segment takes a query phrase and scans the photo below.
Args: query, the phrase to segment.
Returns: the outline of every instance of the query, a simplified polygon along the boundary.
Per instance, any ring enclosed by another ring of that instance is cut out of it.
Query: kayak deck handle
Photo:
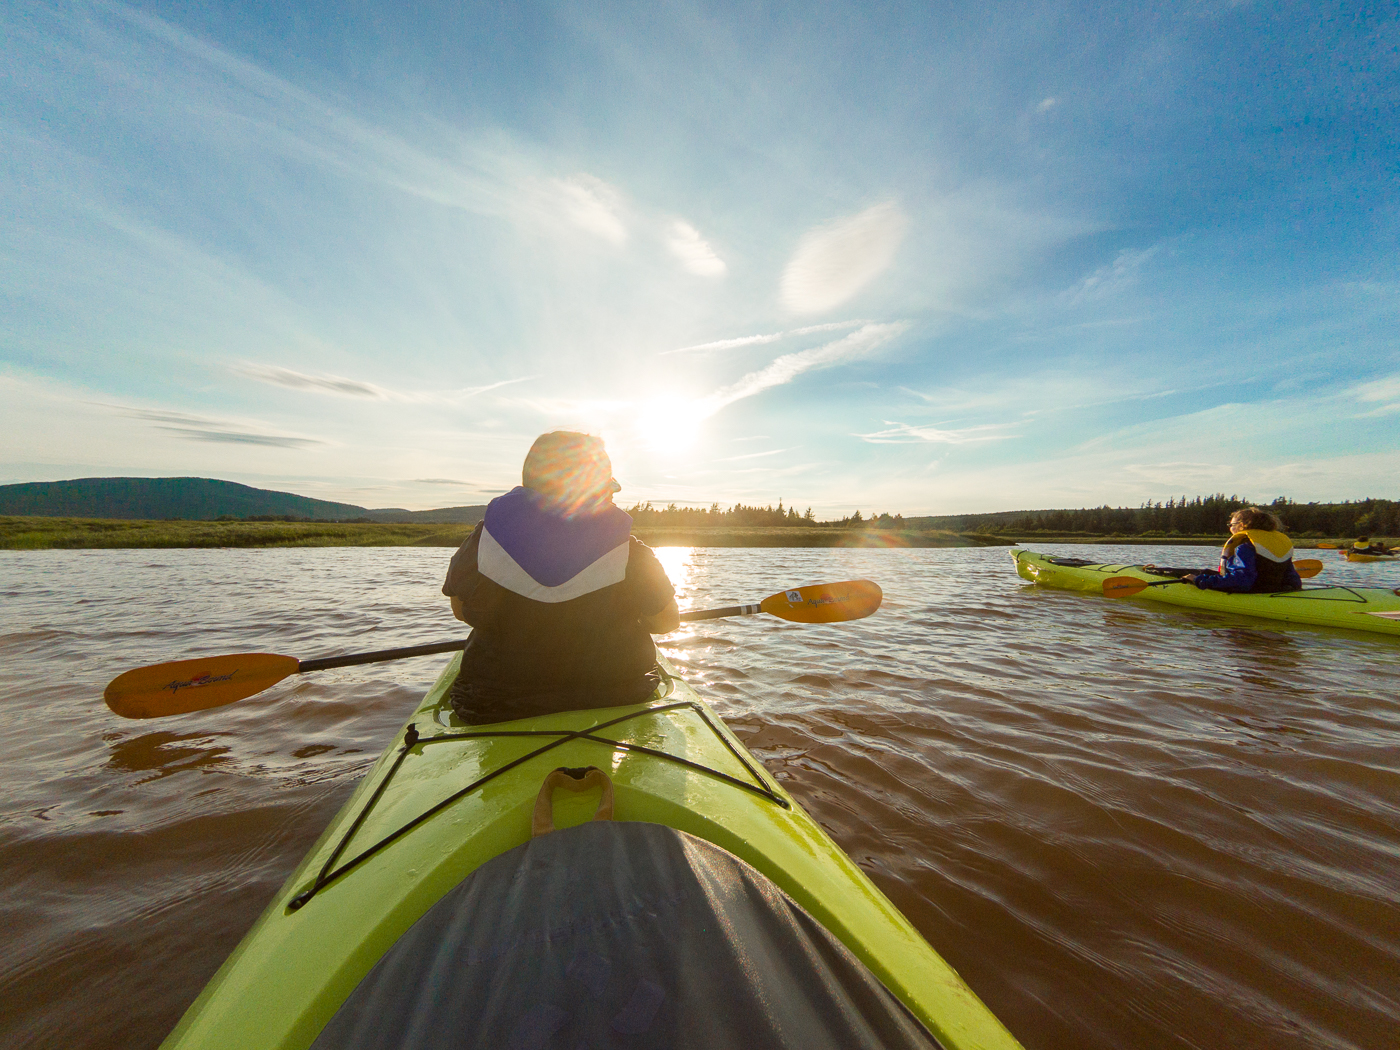
[[[601,794],[598,808],[591,820],[612,820],[614,804],[612,780],[596,766],[574,768],[560,767],[551,772],[545,779],[536,800],[532,818],[532,839],[555,831],[553,816],[553,793],[556,788],[563,788],[578,793],[600,786]]]

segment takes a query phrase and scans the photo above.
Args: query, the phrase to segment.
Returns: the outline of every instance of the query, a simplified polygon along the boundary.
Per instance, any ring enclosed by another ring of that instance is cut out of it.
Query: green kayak
[[[1178,606],[1319,626],[1336,627],[1400,636],[1400,595],[1382,588],[1307,587],[1299,591],[1252,594],[1237,594],[1199,589],[1187,583],[1171,583],[1168,575],[1152,573],[1134,564],[1094,564],[1082,559],[1063,558],[1020,549],[1011,552],[1019,575],[1027,581],[1049,587],[1103,594],[1106,580],[1128,578],[1153,583],[1132,597]]]
[[[954,971],[663,660],[663,684],[646,704],[565,713],[488,726],[462,725],[445,699],[461,660],[455,656],[403,729],[162,1046],[167,1050],[481,1046],[718,1046],[739,1031],[746,1046],[940,1046],[950,1050],[1013,1050],[1020,1045]],[[562,776],[595,786],[555,793],[541,784]],[[610,797],[612,821],[594,818]],[[722,898],[713,915],[693,909]]]

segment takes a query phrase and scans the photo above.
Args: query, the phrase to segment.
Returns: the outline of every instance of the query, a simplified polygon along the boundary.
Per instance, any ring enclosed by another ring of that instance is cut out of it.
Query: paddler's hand
[[[678,605],[674,596],[667,606],[659,612],[650,616],[642,617],[640,622],[650,634],[664,634],[672,632],[679,627],[680,623]]]

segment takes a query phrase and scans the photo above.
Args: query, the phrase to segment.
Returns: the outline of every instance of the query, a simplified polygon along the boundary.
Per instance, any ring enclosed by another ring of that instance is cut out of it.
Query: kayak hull
[[[1380,555],[1363,553],[1351,551],[1343,551],[1342,554],[1347,561],[1359,563],[1382,562],[1389,562],[1400,561],[1400,555],[1390,554]]]
[[[388,749],[165,1042],[164,1049],[307,1048],[372,966],[424,913],[477,867],[529,840],[532,812],[541,783],[553,768],[598,765],[613,779],[616,820],[658,823],[698,836],[734,854],[767,876],[845,945],[950,1050],[1015,1050],[1019,1044],[918,932],[667,665],[664,684],[648,704],[565,713],[490,726],[463,726],[445,700],[461,661],[455,657]],[[597,792],[555,795],[555,824],[562,829],[589,820],[599,800]]]
[[[1183,582],[1148,587],[1132,597],[1151,602],[1316,626],[1335,627],[1400,637],[1400,598],[1394,591],[1378,588],[1306,588],[1300,591],[1259,594],[1237,594],[1199,589]],[[1054,588],[1102,594],[1104,581],[1121,576],[1158,584],[1168,577],[1144,571],[1140,566],[1117,564],[1063,565],[1051,556],[1027,550],[1012,551],[1018,574],[1027,581]]]

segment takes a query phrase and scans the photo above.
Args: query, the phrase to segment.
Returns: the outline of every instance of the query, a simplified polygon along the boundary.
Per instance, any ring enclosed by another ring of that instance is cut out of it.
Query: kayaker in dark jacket
[[[1229,523],[1231,538],[1224,544],[1219,570],[1190,574],[1183,577],[1198,588],[1240,593],[1260,593],[1299,590],[1303,584],[1292,562],[1293,545],[1282,529],[1282,525],[1276,515],[1257,507],[1248,507],[1234,512]]]
[[[450,597],[454,615],[473,627],[450,698],[457,714],[470,723],[483,724],[560,711],[640,702],[654,690],[656,654],[651,635],[671,632],[680,624],[673,587],[651,549],[630,535],[632,518],[611,503],[619,488],[601,438],[563,431],[542,435],[534,443],[523,466],[523,485],[490,502],[483,519],[452,559],[442,593]]]

